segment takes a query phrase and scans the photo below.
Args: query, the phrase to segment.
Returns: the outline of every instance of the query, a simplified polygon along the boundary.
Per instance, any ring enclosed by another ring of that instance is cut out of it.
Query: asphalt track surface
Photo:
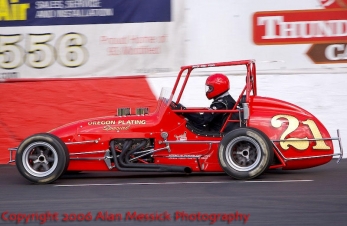
[[[335,159],[328,164],[311,169],[292,171],[273,170],[254,180],[248,181],[233,180],[224,174],[197,174],[187,175],[166,173],[162,174],[154,174],[102,172],[83,172],[76,175],[65,175],[54,183],[46,185],[38,185],[32,184],[24,179],[13,165],[0,165],[0,212],[1,216],[0,224],[9,225],[16,225],[15,220],[20,220],[19,225],[188,225],[325,225],[347,225],[347,160],[343,159],[338,165]],[[27,222],[19,217],[28,217]]]

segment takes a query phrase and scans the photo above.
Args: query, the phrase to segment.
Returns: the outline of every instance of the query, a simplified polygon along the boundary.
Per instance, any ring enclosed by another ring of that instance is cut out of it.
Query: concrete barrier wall
[[[79,79],[31,80],[10,81],[5,83],[0,83],[0,164],[7,163],[9,156],[8,148],[18,146],[23,139],[35,133],[45,132],[62,125],[76,120],[109,115],[115,115],[117,107],[131,107],[133,112],[136,107],[149,107],[152,112],[156,106],[156,99],[144,77],[139,76],[137,77],[107,78]]]

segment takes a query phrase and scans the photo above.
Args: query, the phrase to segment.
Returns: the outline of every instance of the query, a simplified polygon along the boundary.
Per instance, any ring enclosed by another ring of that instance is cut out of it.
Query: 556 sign
[[[88,59],[88,52],[85,46],[86,42],[86,38],[83,34],[77,33],[70,33],[64,34],[57,39],[53,47],[52,41],[54,38],[54,34],[50,33],[44,33],[42,34],[29,34],[25,36],[21,34],[1,35],[0,33],[0,68],[7,69],[15,69],[25,64],[33,68],[41,69],[46,68],[53,64],[56,61],[63,66],[72,68],[82,66]],[[20,44],[25,42],[25,48]]]

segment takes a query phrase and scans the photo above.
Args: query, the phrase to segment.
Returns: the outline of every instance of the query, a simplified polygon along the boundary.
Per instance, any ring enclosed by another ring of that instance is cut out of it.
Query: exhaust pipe
[[[131,163],[121,164],[118,161],[116,153],[114,146],[114,141],[113,139],[110,143],[110,149],[113,156],[115,166],[119,171],[136,172],[174,172],[187,173],[191,173],[192,171],[190,167],[182,166],[176,166],[153,164],[141,164]],[[124,156],[125,151],[122,151],[122,152],[119,157]],[[129,146],[130,148],[130,143]]]

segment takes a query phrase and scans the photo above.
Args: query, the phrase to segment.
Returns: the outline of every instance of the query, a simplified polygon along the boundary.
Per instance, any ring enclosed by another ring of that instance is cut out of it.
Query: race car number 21
[[[57,39],[54,46],[50,43],[54,38],[54,34],[50,33],[45,33],[41,34],[29,34],[25,36],[26,40],[26,50],[20,44],[24,38],[22,34],[0,35],[0,68],[7,69],[14,69],[19,67],[25,63],[27,65],[31,67],[40,69],[49,67],[51,65],[56,61],[63,66],[68,67],[78,67],[84,64],[88,58],[88,51],[84,46],[86,43],[86,38],[83,34],[77,33],[70,33],[64,34]]]
[[[300,121],[296,118],[292,116],[288,115],[277,115],[273,117],[271,121],[271,125],[276,128],[280,128],[282,125],[282,121],[279,119],[284,118],[288,120],[288,127],[283,133],[280,138],[280,145],[284,150],[288,150],[289,149],[289,145],[299,150],[305,150],[309,147],[310,143],[308,139],[308,137],[300,138],[290,137],[292,138],[286,138],[288,135],[295,131],[299,127],[300,123]],[[309,120],[306,120],[301,122],[302,124],[307,125],[311,132],[316,143],[312,148],[316,150],[330,150],[330,148],[325,142],[322,138],[321,132],[319,130],[316,124],[313,120],[307,119]]]

